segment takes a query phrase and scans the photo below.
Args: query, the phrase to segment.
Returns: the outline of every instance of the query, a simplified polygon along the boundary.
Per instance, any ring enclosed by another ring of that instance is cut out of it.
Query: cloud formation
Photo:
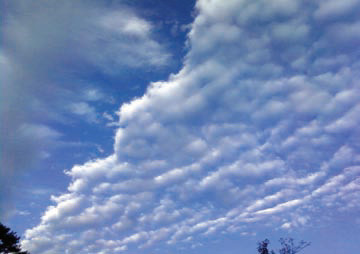
[[[151,83],[145,95],[121,106],[119,113],[119,127],[116,134],[113,155],[76,166],[66,172],[72,179],[67,192],[53,199],[54,204],[46,210],[39,225],[26,231],[23,245],[31,251],[41,253],[117,253],[127,250],[139,253],[143,249],[154,245],[189,246],[217,233],[232,234],[236,232],[246,234],[257,225],[287,230],[298,227],[311,226],[319,214],[337,213],[348,210],[358,211],[360,194],[359,183],[360,167],[359,138],[360,111],[359,86],[359,59],[358,39],[355,33],[359,22],[355,10],[360,8],[359,1],[336,2],[280,0],[262,1],[214,1],[201,0],[196,3],[197,14],[188,36],[189,51],[181,71],[165,81]]]
[[[103,103],[108,96],[100,88],[88,81],[91,75],[120,75],[119,70],[125,71],[130,68],[139,70],[149,68],[160,68],[170,59],[170,55],[162,44],[154,38],[153,25],[140,17],[131,9],[121,4],[101,4],[96,1],[49,1],[43,2],[1,1],[5,11],[1,23],[3,41],[0,49],[1,81],[1,130],[0,213],[3,216],[9,208],[2,199],[7,196],[15,176],[20,172],[33,167],[35,162],[39,161],[45,152],[48,153],[61,136],[61,130],[55,130],[53,126],[59,123],[67,125],[82,119],[90,123],[98,122],[102,113],[92,105],[99,101]],[[57,135],[46,135],[50,133]]]

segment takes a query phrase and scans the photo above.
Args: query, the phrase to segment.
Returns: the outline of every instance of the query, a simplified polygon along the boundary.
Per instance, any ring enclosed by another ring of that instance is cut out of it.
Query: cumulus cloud
[[[6,196],[14,182],[13,176],[32,167],[43,157],[44,151],[49,154],[52,146],[45,145],[55,140],[54,133],[62,131],[53,127],[60,123],[65,125],[84,120],[92,124],[99,122],[101,113],[95,106],[97,102],[112,103],[112,99],[95,84],[88,82],[94,75],[120,75],[130,68],[140,70],[150,68],[159,68],[166,65],[171,56],[163,45],[155,38],[152,24],[139,16],[135,11],[118,2],[107,5],[92,1],[48,1],[44,2],[2,1],[2,6],[6,10],[1,18],[1,26],[3,41],[0,49],[1,81],[1,156],[0,213],[2,217],[7,209],[2,199]],[[36,131],[36,135],[30,136],[22,131],[30,126],[25,132]]]
[[[39,253],[116,253],[126,250],[138,252],[155,244],[184,245],[188,246],[216,233],[248,233],[251,226],[262,225],[287,230],[297,227],[305,227],[315,217],[325,211],[341,212],[344,208],[359,211],[359,150],[358,111],[360,100],[355,94],[359,94],[359,51],[353,37],[344,37],[335,43],[332,38],[338,30],[333,28],[348,22],[349,28],[356,27],[358,18],[351,8],[344,7],[338,17],[320,24],[315,20],[332,8],[323,6],[323,2],[273,0],[269,1],[211,1],[201,0],[196,3],[197,13],[188,36],[189,50],[182,69],[165,81],[152,83],[143,96],[121,106],[119,113],[119,127],[116,134],[113,155],[74,167],[66,173],[73,178],[66,194],[53,198],[54,204],[44,214],[39,225],[26,231],[23,245],[31,251]]]

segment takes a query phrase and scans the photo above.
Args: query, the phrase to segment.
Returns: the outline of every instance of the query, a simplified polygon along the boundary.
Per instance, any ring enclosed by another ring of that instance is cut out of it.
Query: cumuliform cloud
[[[320,214],[334,217],[345,211],[359,211],[360,192],[359,183],[360,167],[359,126],[360,122],[359,51],[359,1],[301,1],[289,0],[239,1],[201,0],[196,3],[197,15],[187,36],[190,48],[180,72],[171,76],[167,81],[152,83],[142,97],[120,107],[119,127],[116,133],[113,155],[77,166],[66,172],[72,179],[66,193],[52,198],[54,205],[47,208],[37,226],[27,231],[23,246],[35,253],[117,253],[127,250],[139,253],[153,246],[191,246],[217,234],[247,233],[258,226],[287,230],[299,227],[307,227],[322,220]]]

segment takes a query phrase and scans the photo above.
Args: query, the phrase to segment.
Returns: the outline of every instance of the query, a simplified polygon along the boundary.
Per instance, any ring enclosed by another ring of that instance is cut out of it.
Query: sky
[[[268,237],[271,247],[277,249],[280,236],[312,242],[302,253],[307,254],[340,254],[357,252],[360,232],[360,27],[360,0],[211,0],[185,1],[171,0],[43,1],[1,0],[0,97],[1,124],[0,129],[0,221],[20,234],[23,247],[33,253],[46,254],[103,253],[171,254],[178,253],[215,254],[256,253],[256,243]]]

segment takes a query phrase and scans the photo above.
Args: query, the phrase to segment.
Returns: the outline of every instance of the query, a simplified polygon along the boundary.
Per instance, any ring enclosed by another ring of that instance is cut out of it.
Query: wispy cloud
[[[95,105],[100,99],[102,103],[112,103],[110,96],[87,80],[96,73],[107,75],[119,75],[119,71],[125,71],[129,68],[140,70],[165,66],[171,56],[163,45],[154,38],[152,24],[138,16],[135,11],[121,4],[106,5],[93,1],[59,1],[36,2],[6,1],[1,4],[5,8],[1,26],[3,41],[0,49],[1,81],[1,170],[0,194],[5,196],[15,181],[14,175],[31,167],[42,158],[44,152],[51,153],[52,147],[48,145],[55,137],[49,134],[59,133],[55,138],[60,138],[61,130],[57,129],[56,124],[67,124],[83,120],[92,124],[99,122],[101,113]],[[7,209],[5,203],[0,199],[0,214],[4,215]],[[36,135],[26,135],[35,130]]]

